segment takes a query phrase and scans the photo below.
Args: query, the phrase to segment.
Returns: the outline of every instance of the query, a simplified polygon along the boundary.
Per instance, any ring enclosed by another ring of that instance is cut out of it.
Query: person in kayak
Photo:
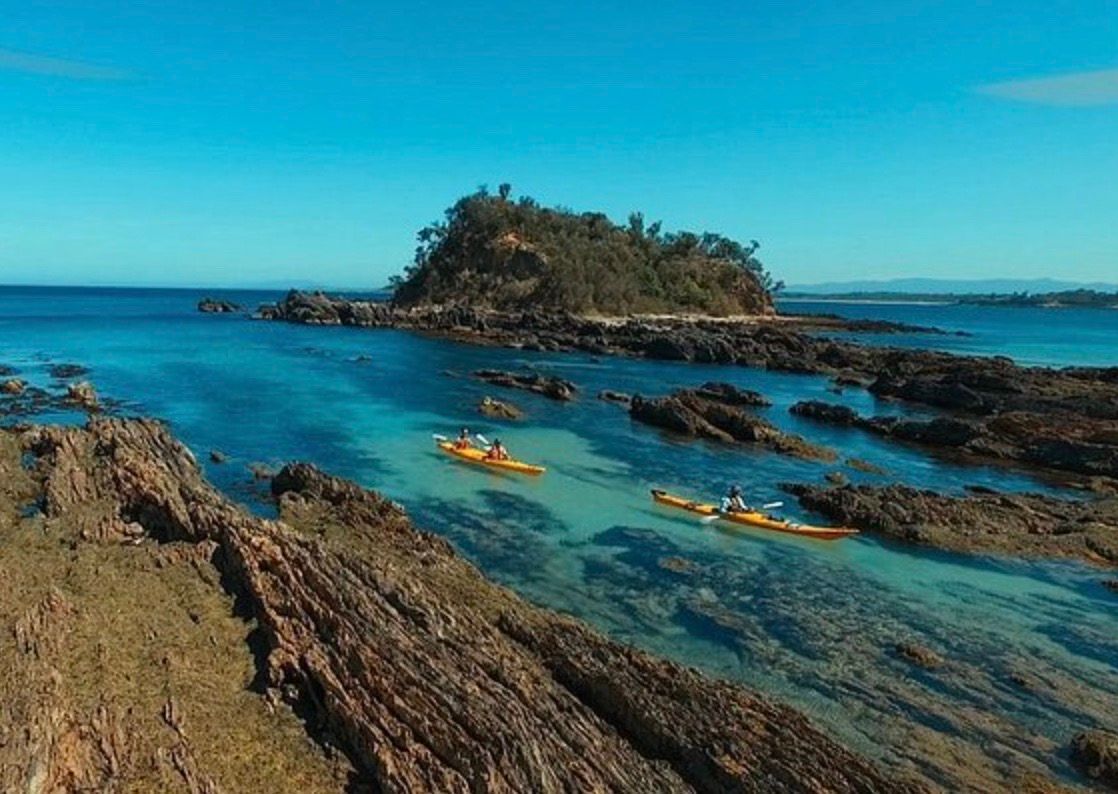
[[[469,429],[464,427],[461,430],[458,436],[454,442],[454,448],[460,450],[469,449],[472,445],[471,437]]]
[[[510,456],[500,440],[495,438],[492,444],[486,453],[486,457],[491,460],[496,460],[500,461],[509,460]]]
[[[727,494],[722,498],[719,509],[720,513],[740,513],[751,512],[752,509],[745,501],[742,494],[742,489],[737,485],[732,485]]]

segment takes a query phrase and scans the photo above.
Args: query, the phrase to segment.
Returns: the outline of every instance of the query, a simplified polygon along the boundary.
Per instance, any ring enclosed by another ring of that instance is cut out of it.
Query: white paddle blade
[[[491,446],[490,442],[481,434],[475,434],[475,438],[484,446]]]
[[[774,509],[778,508],[783,507],[784,503],[783,501],[777,501],[768,503],[762,505],[762,509],[768,510],[769,509]]]
[[[712,515],[706,516],[700,519],[700,523],[703,525],[710,525],[721,518],[721,515],[716,513]]]
[[[439,434],[432,434],[433,439],[438,442],[444,442],[449,440],[447,436]]]

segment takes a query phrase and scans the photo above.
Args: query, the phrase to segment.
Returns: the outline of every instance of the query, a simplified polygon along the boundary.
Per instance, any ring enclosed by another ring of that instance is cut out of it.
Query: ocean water
[[[904,303],[831,301],[793,299],[778,302],[781,310],[790,313],[833,314],[854,319],[878,319],[966,332],[971,336],[947,336],[924,334],[889,335],[865,334],[834,334],[841,337],[874,343],[945,350],[967,355],[1006,355],[1023,364],[1043,366],[1118,366],[1118,309],[1050,309]]]
[[[0,289],[0,360],[35,384],[59,389],[46,370],[51,363],[83,363],[102,395],[122,402],[122,412],[162,417],[195,452],[216,485],[252,509],[267,511],[264,486],[253,482],[247,464],[306,460],[383,492],[405,505],[419,525],[445,536],[488,575],[537,603],[581,617],[623,641],[743,683],[808,712],[821,726],[860,751],[953,788],[961,785],[960,768],[979,781],[1036,769],[1073,779],[1062,748],[1073,733],[1088,726],[1118,727],[1118,600],[1099,585],[1106,573],[1078,563],[971,557],[912,549],[863,536],[831,544],[745,529],[725,530],[652,505],[650,487],[713,499],[731,483],[741,483],[754,502],[784,499],[787,515],[812,520],[778,489],[782,481],[820,482],[826,473],[841,469],[852,481],[899,481],[953,493],[972,483],[1008,490],[1059,490],[1055,484],[1009,469],[948,463],[919,449],[884,443],[859,431],[816,426],[789,415],[790,404],[809,397],[844,402],[867,414],[905,411],[855,389],[835,396],[824,378],[723,367],[479,348],[393,331],[305,327],[196,312],[197,291]],[[841,452],[836,464],[801,461],[765,452],[685,442],[631,421],[623,409],[594,398],[602,388],[654,396],[714,378],[759,390],[774,402],[761,412],[776,424]],[[435,450],[432,433],[452,434],[463,425],[504,441],[514,455],[549,467],[541,479],[496,474],[455,462]],[[1070,324],[1041,352],[1007,311],[1008,325],[962,341],[984,351],[1076,364],[1096,344],[1093,320],[1077,331]],[[580,386],[580,398],[568,404],[488,387],[468,377],[480,367],[533,368],[568,378]],[[937,672],[920,671],[896,657],[899,641],[917,641],[943,654],[948,664]],[[527,411],[521,422],[485,422],[475,408],[486,393],[512,401]],[[888,470],[885,476],[865,475],[842,464],[848,456],[868,460]],[[957,338],[889,336],[888,343],[955,345]],[[939,317],[872,315],[960,328],[947,312]],[[227,296],[251,306],[279,295],[237,292]],[[672,556],[689,562],[682,573],[661,564]],[[209,463],[212,448],[230,456],[226,464]],[[49,419],[79,422],[76,415],[60,414]]]

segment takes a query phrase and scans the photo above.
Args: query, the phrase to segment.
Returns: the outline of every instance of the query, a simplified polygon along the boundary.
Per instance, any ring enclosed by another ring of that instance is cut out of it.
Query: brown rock
[[[523,417],[523,411],[513,404],[498,400],[486,395],[478,406],[478,412],[487,417],[494,419],[500,419],[515,420]]]
[[[1090,778],[1113,789],[1118,789],[1118,734],[1100,730],[1089,730],[1076,734],[1071,743],[1071,759],[1073,764]]]
[[[569,381],[536,373],[513,373],[487,369],[474,372],[474,377],[496,386],[525,390],[560,401],[570,401],[574,398],[577,387]]]
[[[23,394],[26,388],[26,384],[23,380],[16,378],[12,378],[0,382],[0,393],[15,396]]]
[[[215,543],[224,583],[253,616],[260,629],[259,679],[275,696],[291,702],[353,763],[353,787],[402,791],[532,790],[712,791],[826,790],[840,793],[911,790],[820,733],[799,713],[731,685],[614,642],[566,618],[537,608],[487,581],[442,539],[414,530],[404,513],[386,499],[303,464],[287,466],[272,480],[282,520],[268,521],[241,511],[201,479],[194,457],[155,422],[94,419],[87,429],[33,430],[26,440],[40,458],[49,520],[65,523],[96,505],[92,520],[104,525],[96,536],[110,538],[114,528],[138,521],[142,532],[168,543]],[[181,700],[192,695],[182,684],[161,709],[161,723],[182,740],[174,766],[193,791],[213,787],[184,737],[189,726]],[[124,736],[111,726],[87,735]]]
[[[70,384],[67,388],[67,401],[80,407],[88,411],[94,411],[98,409],[100,405],[97,394],[92,384],[86,381]]]

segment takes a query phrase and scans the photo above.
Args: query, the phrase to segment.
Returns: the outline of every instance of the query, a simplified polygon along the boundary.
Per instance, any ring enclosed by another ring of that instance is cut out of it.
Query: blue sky
[[[634,208],[672,228],[708,229],[759,240],[769,269],[790,283],[903,276],[1060,278],[1118,281],[1118,3],[1104,1],[735,3],[731,2],[567,3],[418,2],[410,3],[11,2],[0,2],[0,283],[234,285],[291,280],[352,287],[380,285],[411,258],[416,230],[477,184],[508,182],[545,203],[602,210],[621,220]]]

